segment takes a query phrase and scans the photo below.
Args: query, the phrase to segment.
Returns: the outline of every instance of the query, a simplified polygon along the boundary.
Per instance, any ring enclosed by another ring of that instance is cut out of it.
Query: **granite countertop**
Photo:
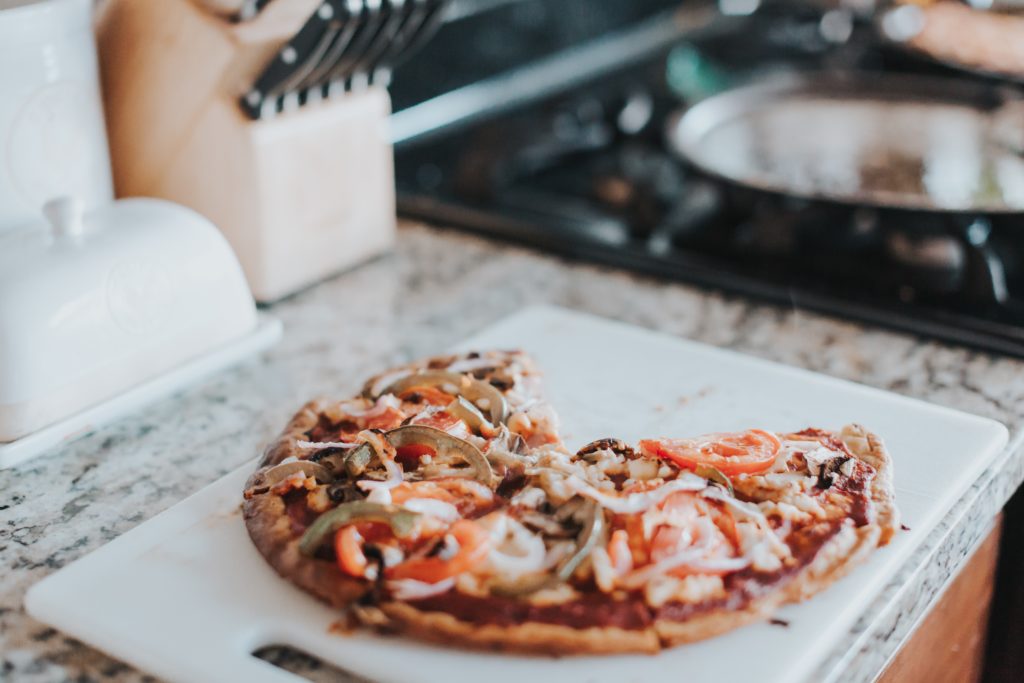
[[[1010,447],[961,500],[858,623],[847,645],[834,652],[816,680],[871,680],[910,631],[931,600],[990,527],[992,519],[1024,478],[1024,453],[1020,447],[1024,422],[1024,363],[795,310],[785,310],[690,287],[568,262],[497,243],[420,226],[403,226],[395,253],[321,284],[270,309],[286,326],[285,339],[262,359],[220,375],[89,436],[0,475],[0,679],[30,683],[68,680],[129,682],[145,678],[141,673],[32,620],[22,610],[23,595],[33,583],[144,521],[248,461],[309,396],[355,389],[367,370],[442,350],[527,305],[545,302],[576,309],[862,383],[997,419],[1011,428]],[[340,676],[289,654],[276,658],[321,680],[337,680]]]

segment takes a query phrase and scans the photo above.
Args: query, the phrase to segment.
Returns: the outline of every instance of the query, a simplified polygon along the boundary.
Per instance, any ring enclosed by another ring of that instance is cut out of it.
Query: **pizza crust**
[[[258,493],[246,499],[243,504],[243,515],[249,535],[258,550],[279,575],[337,608],[344,609],[368,591],[365,582],[345,577],[332,562],[308,557],[299,553],[299,539],[293,534],[283,497],[269,493]],[[297,454],[296,441],[305,438],[305,433],[318,423],[318,401],[310,401],[294,416],[280,436],[267,450],[261,462],[261,466],[247,481],[246,490],[261,488],[264,473],[288,457]]]
[[[512,626],[466,622],[444,612],[422,611],[407,603],[389,602],[380,604],[380,609],[387,618],[387,628],[394,628],[402,633],[442,644],[510,652],[561,655],[609,654],[614,653],[655,653],[661,648],[654,628],[638,629],[625,629],[613,627],[594,627],[582,629],[541,622],[528,622]]]
[[[878,542],[879,546],[886,545],[891,539],[899,525],[899,513],[895,503],[895,494],[893,482],[893,461],[881,438],[858,424],[849,424],[841,430],[840,437],[854,456],[874,468],[875,474],[871,487],[871,499],[874,506],[875,516],[873,525],[878,527],[880,535]]]

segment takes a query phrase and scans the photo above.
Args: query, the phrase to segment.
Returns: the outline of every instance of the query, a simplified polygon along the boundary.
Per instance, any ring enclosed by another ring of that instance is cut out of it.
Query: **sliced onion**
[[[455,576],[436,583],[429,583],[411,579],[392,580],[387,582],[387,586],[393,597],[398,600],[415,600],[429,597],[449,591],[455,586]]]
[[[383,396],[378,397],[375,402],[371,407],[363,409],[350,407],[356,401],[351,401],[347,403],[340,404],[337,409],[346,416],[353,419],[372,419],[380,416],[386,413],[388,409],[397,409],[401,407],[401,401],[393,395],[388,394]]]
[[[722,490],[712,487],[702,493],[704,497],[718,501],[730,507],[734,512],[738,512],[741,517],[752,520],[765,535],[765,541],[776,550],[784,549],[788,553],[788,548],[781,539],[778,533],[771,526],[767,518],[757,505],[739,500],[725,494]]]
[[[366,496],[366,501],[368,502],[386,505],[392,504],[392,497],[388,488],[375,488]]]
[[[503,514],[498,514],[490,528],[492,544],[488,557],[488,564],[501,575],[507,577],[516,577],[520,575],[539,571],[544,567],[547,556],[547,549],[542,539],[517,521]],[[503,548],[507,548],[511,552],[506,552]]]
[[[618,514],[633,514],[642,512],[659,503],[674,492],[681,491],[698,491],[708,487],[707,480],[685,471],[677,478],[651,490],[623,495],[605,492],[596,488],[574,475],[569,477],[567,481],[568,486],[575,492],[598,503],[603,507]]]
[[[701,543],[688,547],[674,555],[652,564],[633,571],[619,581],[619,585],[629,589],[639,588],[655,577],[662,575],[670,571],[684,566],[698,573],[707,572],[737,571],[750,565],[751,561],[749,557],[708,558],[707,554],[709,547],[707,543]]]
[[[402,507],[424,515],[434,517],[445,522],[453,522],[458,520],[461,516],[455,506],[445,501],[429,498],[409,498],[402,503]]]
[[[753,519],[760,523],[767,524],[767,519],[763,513],[757,505],[739,500],[727,494],[722,489],[714,487],[710,487],[701,493],[702,497],[722,502],[745,517]]]
[[[409,375],[413,374],[414,370],[406,368],[398,370],[382,375],[374,381],[371,386],[366,389],[364,393],[372,397],[377,397],[389,386],[399,380]]]
[[[382,457],[381,461],[388,475],[388,479],[382,481],[364,480],[357,482],[357,486],[366,491],[372,491],[379,488],[388,489],[392,489],[398,486],[404,481],[402,469],[393,459]]]

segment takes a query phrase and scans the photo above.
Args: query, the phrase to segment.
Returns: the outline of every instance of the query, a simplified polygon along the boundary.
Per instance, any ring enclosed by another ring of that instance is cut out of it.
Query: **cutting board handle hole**
[[[359,676],[325,661],[314,655],[289,645],[283,644],[271,644],[260,647],[251,653],[253,657],[264,661],[303,679],[314,681],[332,680],[357,681],[363,680]]]

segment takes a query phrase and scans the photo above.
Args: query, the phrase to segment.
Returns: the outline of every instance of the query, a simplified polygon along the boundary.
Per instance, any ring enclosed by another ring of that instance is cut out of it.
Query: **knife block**
[[[242,113],[237,101],[260,69],[298,28],[318,2],[307,0],[275,0],[253,20],[236,24],[209,13],[187,0],[108,0],[98,18],[98,43],[116,195],[161,197],[189,206],[215,223],[235,250],[257,301],[274,302],[327,276],[386,251],[394,242],[396,221],[392,151],[387,130],[390,100],[384,88],[372,88],[296,109],[267,120],[251,120]]]

